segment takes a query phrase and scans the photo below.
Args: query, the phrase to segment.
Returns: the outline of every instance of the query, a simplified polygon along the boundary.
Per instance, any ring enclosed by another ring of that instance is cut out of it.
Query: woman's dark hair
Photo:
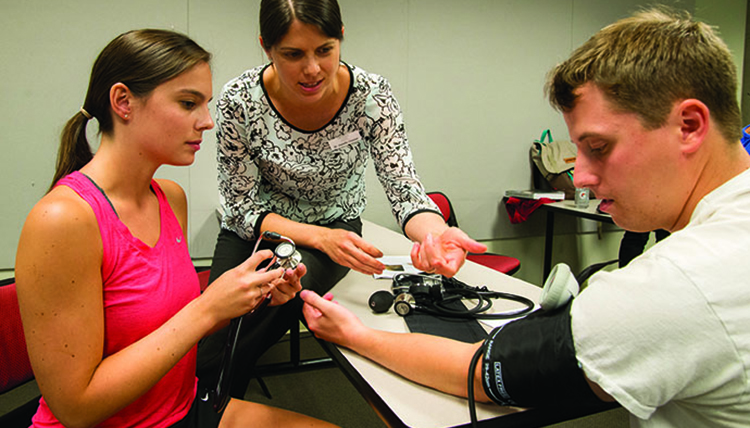
[[[303,23],[313,25],[319,28],[326,36],[343,41],[343,24],[339,6],[336,0],[262,0],[260,7],[260,33],[263,43],[263,48],[268,51],[287,33],[291,24],[295,19]]]
[[[114,131],[109,96],[111,87],[117,83],[125,84],[135,97],[147,97],[156,87],[201,63],[208,63],[212,55],[185,35],[167,30],[145,29],[127,32],[112,40],[100,53],[93,66],[85,101],[81,109],[67,123],[62,132],[55,173],[50,189],[64,176],[78,170],[91,160],[93,156],[86,134],[86,124],[90,118],[97,118],[100,133],[107,135]]]

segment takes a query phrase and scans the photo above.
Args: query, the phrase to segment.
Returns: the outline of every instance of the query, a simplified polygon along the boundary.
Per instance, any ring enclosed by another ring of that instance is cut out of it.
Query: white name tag
[[[341,148],[354,143],[362,139],[359,131],[355,131],[350,133],[349,133],[331,140],[328,143],[331,149],[334,150]]]

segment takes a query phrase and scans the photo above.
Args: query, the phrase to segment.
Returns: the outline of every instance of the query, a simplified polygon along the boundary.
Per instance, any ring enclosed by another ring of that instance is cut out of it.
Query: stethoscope
[[[230,399],[229,392],[230,388],[232,367],[238,339],[243,320],[249,321],[257,316],[273,300],[270,291],[257,306],[245,315],[232,319],[230,323],[221,366],[213,397],[213,408],[218,413],[223,412]],[[256,253],[260,243],[264,239],[271,241],[281,241],[274,250],[274,256],[268,268],[270,271],[279,267],[286,269],[295,269],[301,261],[301,256],[292,240],[275,232],[266,231],[258,238],[251,255]]]

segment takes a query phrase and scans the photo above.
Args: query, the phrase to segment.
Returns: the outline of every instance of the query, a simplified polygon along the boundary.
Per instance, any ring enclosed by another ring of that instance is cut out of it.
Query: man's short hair
[[[555,67],[549,74],[545,90],[553,107],[564,112],[572,110],[576,101],[576,89],[589,82],[600,88],[616,110],[638,114],[645,129],[656,129],[663,126],[675,102],[684,99],[698,99],[707,106],[722,135],[730,142],[739,141],[742,125],[738,102],[736,70],[729,49],[709,25],[696,21],[686,12],[677,12],[661,8],[643,11],[603,28],[573,53],[569,59]]]

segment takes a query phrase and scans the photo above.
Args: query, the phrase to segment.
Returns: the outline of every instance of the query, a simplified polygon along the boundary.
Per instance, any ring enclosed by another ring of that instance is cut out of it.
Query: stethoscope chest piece
[[[290,242],[282,242],[275,248],[274,253],[277,258],[275,264],[285,269],[295,269],[301,261],[301,254],[296,250],[296,246]]]

